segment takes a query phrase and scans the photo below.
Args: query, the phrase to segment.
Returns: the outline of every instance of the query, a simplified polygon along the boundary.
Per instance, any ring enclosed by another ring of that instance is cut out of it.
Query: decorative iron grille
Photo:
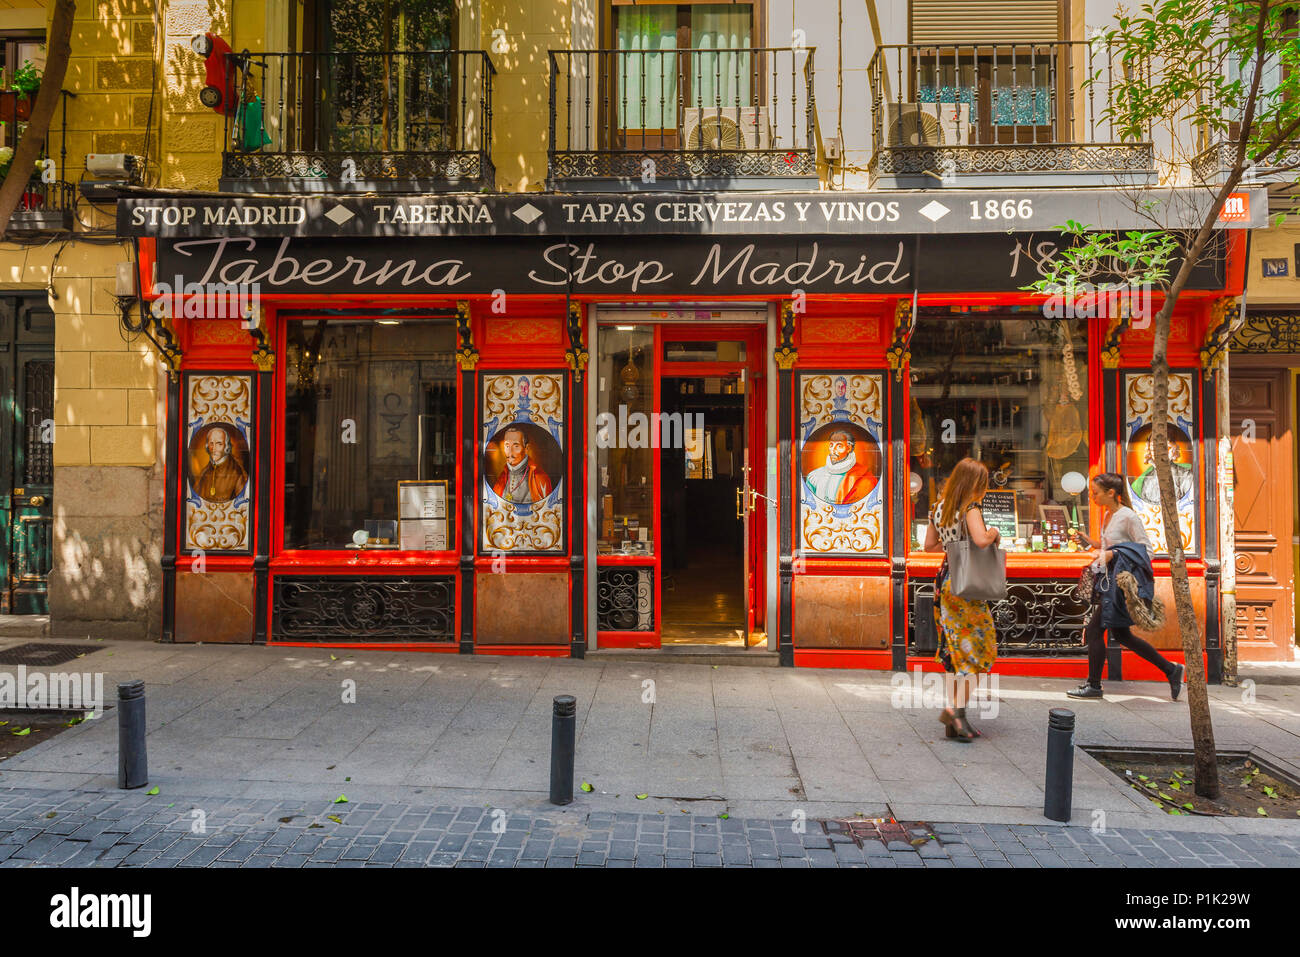
[[[991,605],[991,609],[997,634],[999,655],[1068,656],[1086,656],[1082,633],[1091,613],[1091,606],[1079,600],[1074,593],[1076,582],[1071,580],[1008,579],[1008,597]],[[934,579],[909,579],[908,636],[909,647],[915,654],[916,636],[915,608],[917,596],[934,597]]]
[[[279,576],[274,579],[272,641],[390,642],[434,642],[455,640],[455,580],[453,576],[365,577],[327,576]]]
[[[597,631],[640,632],[653,632],[655,627],[653,568],[618,566],[597,569]]]
[[[226,118],[226,147],[223,157],[223,178],[236,186],[271,188],[278,182],[298,188],[315,179],[324,193],[362,189],[394,192],[495,186],[495,171],[491,159],[492,91],[495,69],[486,52],[434,50],[397,52],[240,53],[228,56],[240,105]],[[265,100],[252,93],[260,87]]]
[[[53,424],[54,398],[54,363],[52,359],[32,359],[25,363],[25,441],[24,464],[25,484],[30,485],[53,485],[52,458],[53,445],[49,430]]]
[[[1266,313],[1248,313],[1233,337],[1230,348],[1232,352],[1257,353],[1300,353],[1300,312],[1270,314]]]

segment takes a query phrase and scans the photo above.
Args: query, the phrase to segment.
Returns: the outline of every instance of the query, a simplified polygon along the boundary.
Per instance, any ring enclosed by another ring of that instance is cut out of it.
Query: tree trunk
[[[1216,393],[1218,452],[1217,480],[1220,510],[1220,553],[1221,639],[1223,650],[1223,684],[1230,687],[1238,686],[1235,586],[1235,524],[1233,472],[1229,399],[1229,351],[1226,347],[1220,357],[1220,364]]]
[[[1218,765],[1205,678],[1203,649],[1200,628],[1192,601],[1171,465],[1168,453],[1168,417],[1170,374],[1167,352],[1172,314],[1183,281],[1200,250],[1192,249],[1156,318],[1152,358],[1154,393],[1150,439],[1154,466],[1160,492],[1161,510],[1177,617],[1184,651],[1186,692],[1193,740],[1195,791],[1200,797],[1213,798],[1219,794]]]
[[[35,170],[35,165],[43,150],[54,113],[59,102],[70,56],[70,39],[75,11],[74,0],[57,0],[47,41],[47,60],[30,119],[15,149],[10,169],[0,188],[0,236],[4,233]],[[64,171],[58,170],[57,175],[62,176]]]

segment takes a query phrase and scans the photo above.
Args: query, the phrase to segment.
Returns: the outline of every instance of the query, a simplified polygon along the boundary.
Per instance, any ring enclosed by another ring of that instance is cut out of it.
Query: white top
[[[1101,533],[1101,543],[1103,548],[1109,548],[1116,543],[1129,542],[1143,544],[1149,551],[1151,546],[1145,527],[1134,510],[1126,506],[1120,506],[1108,519],[1103,526]]]

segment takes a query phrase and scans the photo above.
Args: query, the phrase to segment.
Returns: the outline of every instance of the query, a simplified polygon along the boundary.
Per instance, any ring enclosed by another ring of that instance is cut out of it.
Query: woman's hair
[[[989,472],[985,465],[975,459],[967,457],[958,462],[946,480],[942,493],[942,507],[938,523],[945,527],[954,524],[970,504],[982,498],[988,487]]]
[[[1122,505],[1131,508],[1132,504],[1126,481],[1121,475],[1111,472],[1105,472],[1094,476],[1092,480],[1100,489],[1113,491]]]

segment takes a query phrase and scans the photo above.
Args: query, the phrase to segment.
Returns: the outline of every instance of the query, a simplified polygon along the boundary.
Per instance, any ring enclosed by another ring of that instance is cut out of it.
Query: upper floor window
[[[618,54],[614,69],[614,97],[619,131],[655,131],[665,147],[672,148],[689,110],[737,111],[756,105],[757,87],[753,54],[754,8],[751,4],[695,4],[615,5],[613,21],[615,44]]]
[[[454,47],[456,2],[452,0],[317,0],[319,49],[337,52],[376,52],[445,50]]]
[[[0,89],[12,91],[16,76],[22,71],[43,71],[46,58],[45,42],[42,34],[29,32],[0,33]],[[0,103],[0,147],[16,147],[20,126],[25,123],[25,116],[29,114],[35,96],[28,95],[21,103],[17,97],[5,96],[7,102]]]

